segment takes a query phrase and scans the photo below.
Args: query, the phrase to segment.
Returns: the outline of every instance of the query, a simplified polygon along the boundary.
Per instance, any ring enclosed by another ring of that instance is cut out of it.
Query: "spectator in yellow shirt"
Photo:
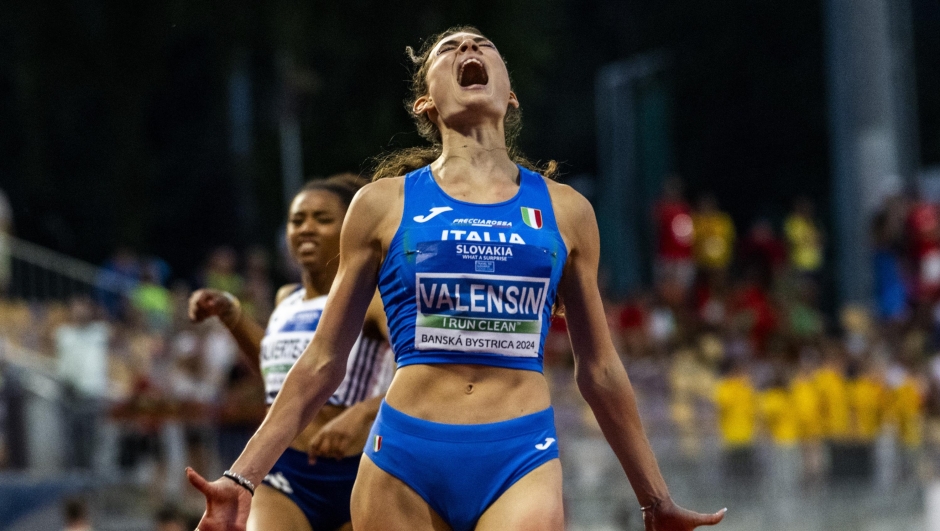
[[[800,428],[799,416],[793,393],[787,385],[786,376],[781,369],[768,388],[760,393],[759,402],[763,424],[773,444],[770,454],[769,484],[764,484],[775,502],[770,504],[769,509],[775,513],[773,517],[776,521],[784,523],[793,515],[795,509],[791,494],[796,490],[800,476],[800,448],[799,444]]]
[[[813,203],[808,199],[804,197],[799,199],[795,202],[793,212],[785,219],[784,230],[789,246],[789,257],[791,266],[799,273],[815,274],[821,269],[823,262],[823,235],[815,223]]]
[[[821,427],[823,437],[830,441],[843,441],[847,439],[850,433],[848,390],[846,381],[844,364],[840,354],[834,346],[830,345],[823,366],[816,370],[813,377],[817,394],[819,399]]]
[[[814,352],[806,352],[801,357],[797,374],[793,378],[790,383],[790,390],[794,411],[797,418],[803,465],[803,476],[805,481],[814,481],[820,479],[822,474],[824,465],[822,440],[823,436],[823,426],[820,394],[815,383],[815,372],[818,361]]]
[[[757,392],[747,373],[743,361],[725,361],[724,375],[719,379],[715,389],[715,396],[720,434],[724,446],[726,471],[731,476],[739,478],[752,477],[756,471],[756,461],[754,453],[754,447],[758,416],[758,407]]]
[[[759,401],[761,417],[772,442],[777,446],[791,448],[797,446],[800,436],[800,421],[795,398],[793,394],[787,387],[783,378],[778,376],[767,389],[760,393]]]
[[[925,385],[909,370],[899,368],[897,380],[889,391],[889,401],[888,418],[896,425],[898,438],[907,449],[915,449],[920,447],[923,441],[924,405]]]
[[[873,445],[881,430],[888,403],[888,397],[880,370],[874,363],[865,363],[863,367],[863,371],[855,378],[848,382],[848,394],[852,420],[850,440],[863,445]]]
[[[707,271],[725,271],[732,260],[735,237],[735,229],[731,217],[726,213],[719,210],[717,202],[714,196],[706,193],[699,201],[698,208],[693,216],[694,238],[693,248],[697,265]]]

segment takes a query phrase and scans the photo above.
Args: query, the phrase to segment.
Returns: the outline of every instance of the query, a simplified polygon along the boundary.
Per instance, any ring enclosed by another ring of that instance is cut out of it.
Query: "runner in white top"
[[[327,531],[333,529],[349,530],[350,495],[366,438],[394,369],[393,356],[387,342],[387,328],[381,300],[376,296],[373,300],[358,338],[350,353],[345,379],[315,419],[294,440],[256,490],[247,531]],[[276,296],[277,306],[266,329],[242,313],[240,303],[232,294],[202,288],[191,295],[189,309],[191,319],[198,322],[215,315],[226,325],[253,366],[259,367],[264,380],[267,405],[274,401],[287,374],[315,334],[338,264],[340,230],[350,201],[365,181],[350,174],[309,182],[291,202],[286,231],[290,252],[302,270],[302,283],[283,286]]]

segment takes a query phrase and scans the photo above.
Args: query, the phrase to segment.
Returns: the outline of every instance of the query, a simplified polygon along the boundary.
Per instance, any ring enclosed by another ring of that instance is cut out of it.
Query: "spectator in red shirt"
[[[744,270],[753,274],[762,286],[769,287],[777,273],[785,266],[787,254],[786,246],[776,234],[769,220],[760,217],[752,225],[746,237],[741,244],[740,253],[741,262]]]
[[[940,294],[940,221],[936,206],[925,201],[918,201],[912,205],[908,214],[907,222],[908,242],[915,273],[915,291],[917,299],[921,302],[933,302]]]
[[[657,239],[656,260],[654,274],[657,284],[677,283],[685,293],[691,285],[695,274],[695,264],[693,254],[694,230],[690,207],[683,197],[683,185],[678,176],[670,176],[664,184],[662,196],[656,204],[654,213]]]

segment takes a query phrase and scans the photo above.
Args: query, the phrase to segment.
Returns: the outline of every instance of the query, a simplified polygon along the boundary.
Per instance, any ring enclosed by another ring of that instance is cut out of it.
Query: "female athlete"
[[[542,373],[542,348],[556,296],[565,307],[579,386],[617,456],[641,504],[647,531],[683,531],[722,520],[724,511],[708,515],[683,510],[672,501],[642,427],[629,379],[610,339],[597,284],[599,249],[597,222],[590,204],[580,194],[533,171],[511,147],[519,122],[518,103],[504,61],[492,42],[475,29],[463,26],[429,40],[417,56],[411,108],[420,130],[435,146],[392,155],[379,166],[375,181],[357,193],[342,231],[340,267],[318,333],[293,370],[262,425],[226,477],[209,483],[190,470],[190,479],[208,500],[200,531],[238,530],[249,514],[250,498],[246,485],[262,478],[282,449],[322,406],[343,377],[348,352],[377,285],[382,295],[398,369],[373,426],[352,496],[352,524],[357,531],[470,530],[563,530],[562,477],[548,387]]]
[[[256,490],[246,529],[262,531],[325,531],[350,528],[350,497],[364,443],[384,392],[391,378],[393,364],[388,346],[385,318],[380,301],[378,297],[368,311],[362,331],[351,351],[345,378],[318,414],[289,445]],[[276,298],[277,306],[265,329],[241,312],[240,302],[228,293],[205,289],[194,292],[190,299],[190,316],[195,322],[217,315],[228,328],[254,366],[259,366],[264,379],[267,403],[274,401],[289,370],[316,332],[326,297],[337,271],[340,230],[348,205],[364,181],[352,175],[342,175],[309,182],[295,197],[290,206],[286,232],[291,255],[302,270],[302,285],[287,285],[280,289]]]

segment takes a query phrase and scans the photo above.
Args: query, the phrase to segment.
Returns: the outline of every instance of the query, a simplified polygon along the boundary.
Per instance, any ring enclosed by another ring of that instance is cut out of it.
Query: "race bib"
[[[265,385],[266,399],[269,404],[273,401],[282,386],[288,372],[307,347],[316,331],[322,310],[315,309],[298,312],[285,319],[273,319],[269,326],[268,333],[262,341],[260,357],[260,366]]]
[[[415,333],[416,350],[439,350],[493,354],[518,357],[539,357],[543,316],[550,285],[551,263],[546,250],[537,247],[514,244],[472,244],[445,241],[419,243],[415,286],[417,310]]]

